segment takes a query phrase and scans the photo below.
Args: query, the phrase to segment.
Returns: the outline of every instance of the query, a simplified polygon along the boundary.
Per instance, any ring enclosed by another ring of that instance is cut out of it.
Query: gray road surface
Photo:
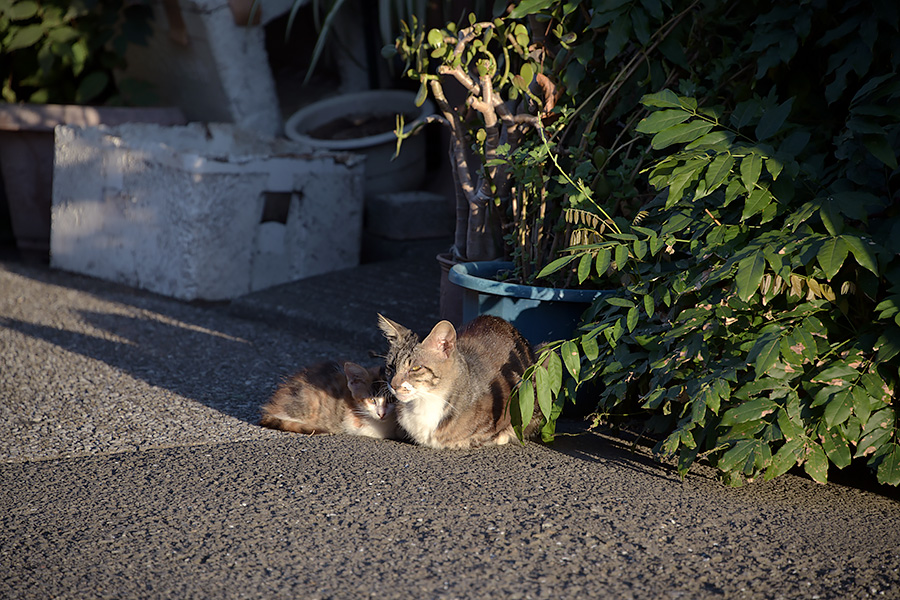
[[[573,434],[549,446],[534,444],[467,451],[437,451],[398,442],[339,436],[301,436],[262,429],[254,424],[259,409],[281,377],[303,365],[330,357],[369,361],[369,350],[382,351],[374,323],[376,310],[421,331],[436,321],[437,271],[430,260],[410,265],[383,263],[320,277],[228,304],[187,304],[97,280],[11,262],[0,263],[0,598],[900,598],[900,502],[877,493],[831,484],[823,486],[793,475],[736,489],[723,487],[701,466],[683,482],[670,469],[602,434],[583,432],[579,423],[565,424]]]

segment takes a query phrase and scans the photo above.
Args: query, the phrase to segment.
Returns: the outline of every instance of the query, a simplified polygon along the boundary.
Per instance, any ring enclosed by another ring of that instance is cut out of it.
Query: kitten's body
[[[393,404],[387,402],[386,390],[382,390],[380,369],[362,367],[353,363],[345,363],[343,369],[335,362],[326,362],[304,369],[279,386],[268,403],[262,407],[261,425],[276,429],[309,434],[326,433],[344,433],[379,438],[397,438],[397,422]]]
[[[389,382],[398,402],[398,423],[419,444],[436,448],[471,448],[480,446],[504,444],[515,438],[507,406],[510,393],[534,358],[530,345],[512,325],[500,318],[483,316],[476,319],[457,333],[450,322],[441,321],[420,344],[409,330],[381,316],[380,327],[392,345],[388,356]],[[533,436],[540,424],[540,411],[536,409],[534,418],[525,430],[526,437]]]

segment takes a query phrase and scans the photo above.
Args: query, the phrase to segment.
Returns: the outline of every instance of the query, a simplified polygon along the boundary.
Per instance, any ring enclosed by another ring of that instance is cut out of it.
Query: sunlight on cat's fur
[[[326,362],[307,368],[292,376],[277,389],[268,403],[262,407],[261,425],[275,429],[309,434],[326,433],[344,433],[379,438],[398,438],[396,414],[381,374],[381,369],[377,367],[366,368],[351,362],[344,363],[343,369],[335,362]]]
[[[420,344],[411,331],[379,314],[379,325],[390,344],[387,360],[387,381],[397,400],[398,423],[416,443],[435,448],[468,448],[509,443],[515,437],[506,403],[510,393],[534,358],[531,346],[512,325],[500,318],[487,316],[478,317],[458,332],[449,321],[440,321]],[[532,437],[540,425],[540,410],[535,410],[535,416],[525,429],[525,437]]]

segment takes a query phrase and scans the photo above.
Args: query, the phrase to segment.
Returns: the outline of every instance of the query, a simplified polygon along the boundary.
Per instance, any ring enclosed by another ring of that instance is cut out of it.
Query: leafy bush
[[[577,337],[549,344],[514,398],[514,411],[522,420],[535,395],[546,420],[543,437],[550,440],[562,405],[588,383],[602,382],[595,423],[643,415],[648,427],[660,434],[655,450],[662,457],[675,457],[683,475],[702,456],[733,486],[761,476],[770,479],[800,464],[815,481],[827,482],[829,463],[843,469],[855,459],[866,459],[882,483],[900,484],[897,389],[900,382],[900,237],[897,167],[900,132],[898,63],[900,8],[888,2],[837,3],[820,0],[759,11],[758,4],[692,3],[692,15],[667,51],[670,60],[680,51],[685,59],[664,90],[644,95],[640,105],[616,109],[635,123],[631,132],[654,158],[632,181],[639,197],[647,183],[659,193],[632,213],[580,224],[589,243],[572,246],[539,274],[565,273],[589,285],[615,287],[615,293],[597,301],[585,315]],[[667,4],[613,2],[594,9],[593,19],[606,19],[609,11],[632,11],[629,26],[609,19],[605,49],[629,46],[632,34],[645,48],[655,37],[638,33],[645,22],[634,10],[659,11],[662,23]],[[571,190],[590,196],[584,173],[573,170]],[[617,174],[634,172],[633,165],[618,163]],[[615,32],[616,27],[631,27],[630,35]],[[650,74],[661,65],[648,60]]]
[[[5,102],[81,104],[125,104],[124,92],[129,92],[129,101],[142,104],[151,102],[153,98],[149,90],[137,82],[125,80],[118,86],[113,77],[113,71],[126,65],[124,58],[128,43],[145,44],[151,33],[150,25],[152,13],[147,2],[120,0],[13,0],[0,8],[0,49],[5,59],[0,65],[2,84],[0,94]]]

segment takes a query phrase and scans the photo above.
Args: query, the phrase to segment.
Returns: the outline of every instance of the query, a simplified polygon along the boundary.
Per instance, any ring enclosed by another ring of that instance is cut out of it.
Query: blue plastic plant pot
[[[502,282],[495,279],[497,273],[512,269],[512,263],[500,261],[458,263],[451,268],[448,277],[450,282],[463,288],[462,321],[466,323],[481,315],[494,315],[509,321],[534,345],[544,342],[567,338],[574,332],[582,314],[595,298],[611,292],[594,290],[578,290],[532,286]]]

